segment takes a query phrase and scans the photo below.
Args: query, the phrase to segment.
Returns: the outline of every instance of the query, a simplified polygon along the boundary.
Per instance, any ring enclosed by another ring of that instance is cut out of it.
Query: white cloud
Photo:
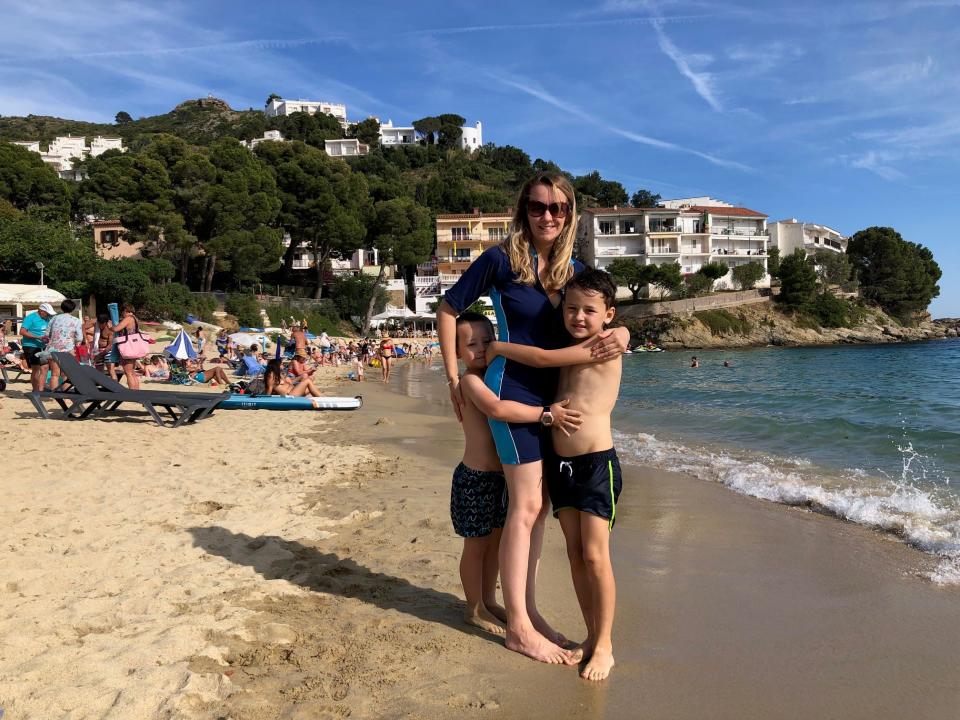
[[[511,77],[487,70],[485,74],[500,84],[514,89],[536,98],[569,114],[577,117],[612,134],[625,138],[634,142],[664,150],[679,152],[695,156],[717,166],[752,173],[752,168],[742,163],[724,159],[704,152],[618,127],[584,110],[578,106],[562,99],[522,78]]]
[[[673,61],[679,72],[689,80],[698,94],[710,105],[712,109],[718,112],[722,111],[722,107],[716,95],[713,78],[709,72],[695,72],[691,66],[691,58],[684,55],[665,33],[662,26],[662,21],[658,19],[651,23],[655,30],[661,50]],[[698,59],[694,58],[694,63]]]
[[[872,172],[882,178],[891,182],[905,179],[907,175],[888,164],[893,158],[889,154],[871,150],[861,156],[847,159],[850,166],[855,168],[862,169]]]

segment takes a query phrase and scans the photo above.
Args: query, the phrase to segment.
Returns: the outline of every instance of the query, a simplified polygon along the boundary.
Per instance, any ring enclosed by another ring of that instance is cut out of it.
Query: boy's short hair
[[[603,270],[587,268],[572,278],[566,285],[566,289],[576,288],[590,292],[595,292],[601,294],[608,309],[615,305],[617,287],[609,274]]]
[[[470,323],[485,323],[490,333],[495,339],[495,332],[493,324],[489,317],[483,314],[475,312],[464,312],[459,315],[456,320],[456,327]],[[459,350],[459,339],[457,336],[456,341],[456,346]]]

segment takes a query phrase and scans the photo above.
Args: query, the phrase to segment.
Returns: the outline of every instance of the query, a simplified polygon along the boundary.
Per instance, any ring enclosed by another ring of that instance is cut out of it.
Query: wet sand
[[[960,592],[920,578],[930,560],[900,543],[835,519],[754,500],[686,476],[627,467],[613,544],[619,594],[615,641],[617,664],[609,681],[595,686],[579,679],[574,669],[542,666],[505,650],[500,641],[464,625],[457,567],[461,545],[449,526],[449,477],[461,450],[459,427],[444,406],[444,389],[434,376],[401,368],[392,389],[419,397],[387,392],[379,382],[330,384],[332,394],[364,393],[364,409],[351,413],[221,412],[194,428],[167,431],[139,422],[54,423],[35,419],[26,399],[0,400],[0,432],[7,447],[24,448],[42,434],[85,469],[111,441],[136,442],[140,473],[131,476],[64,469],[39,452],[19,453],[14,470],[4,474],[4,583],[0,588],[0,704],[11,717],[210,718],[582,718],[812,718],[957,717],[960,707]],[[572,638],[583,634],[557,523],[550,522],[539,588],[542,611]]]

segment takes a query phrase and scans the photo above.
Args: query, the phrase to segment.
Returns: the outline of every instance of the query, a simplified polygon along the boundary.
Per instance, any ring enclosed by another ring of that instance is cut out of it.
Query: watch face
[[[548,412],[544,412],[541,421],[543,425],[547,426],[551,426],[553,423],[553,418],[552,413]]]

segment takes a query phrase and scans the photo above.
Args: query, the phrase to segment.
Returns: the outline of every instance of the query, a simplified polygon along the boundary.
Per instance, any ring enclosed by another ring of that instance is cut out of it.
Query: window
[[[457,248],[456,255],[456,259],[459,261],[465,260],[469,261],[471,258],[471,250],[468,248]]]
[[[615,230],[615,222],[606,220],[600,220],[599,223],[599,233],[603,235],[609,235],[614,234]]]
[[[451,239],[455,242],[461,241],[465,241],[469,240],[469,231],[467,227],[455,227],[451,229]]]
[[[499,242],[503,240],[505,235],[505,231],[502,227],[500,228],[489,228],[487,232],[488,234],[488,241],[493,242]]]
[[[622,220],[622,232],[626,234],[632,234],[636,233],[636,221],[632,220]]]

